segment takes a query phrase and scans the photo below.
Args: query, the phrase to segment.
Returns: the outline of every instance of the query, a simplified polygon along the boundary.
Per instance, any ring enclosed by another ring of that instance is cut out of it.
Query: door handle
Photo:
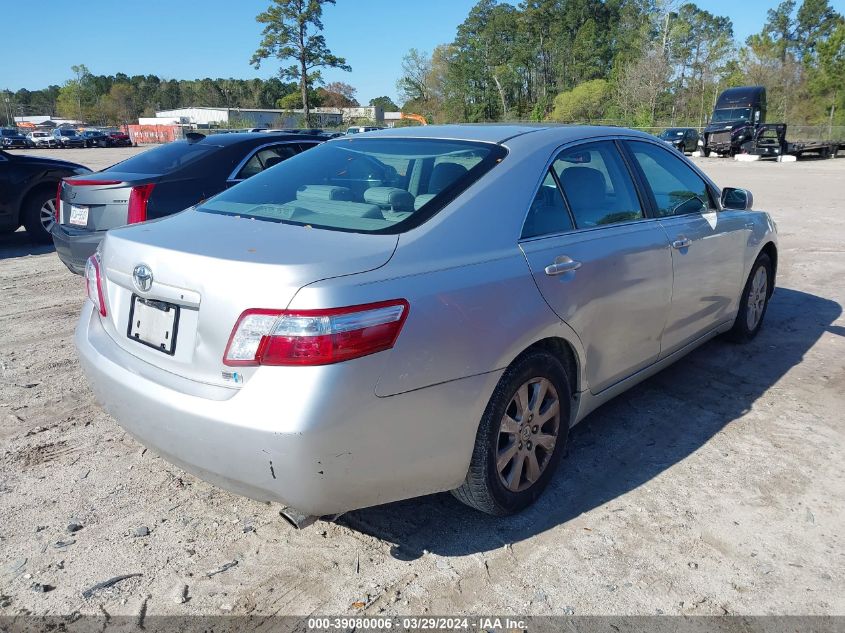
[[[682,236],[672,242],[672,247],[676,249],[681,249],[689,247],[692,243],[691,239]]]
[[[577,270],[582,266],[581,262],[572,260],[567,257],[556,258],[556,262],[546,267],[545,268],[545,274],[549,276],[556,276]]]

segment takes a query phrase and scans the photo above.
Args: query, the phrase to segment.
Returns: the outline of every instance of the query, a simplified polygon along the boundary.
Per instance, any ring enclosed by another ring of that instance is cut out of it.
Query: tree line
[[[427,53],[413,48],[405,55],[397,88],[404,110],[423,113],[434,122],[518,120],[581,122],[608,120],[634,126],[704,125],[718,93],[728,87],[753,84],[768,87],[770,119],[795,123],[845,124],[845,20],[824,0],[785,0],[767,13],[762,29],[740,45],[735,41],[732,21],[728,17],[715,15],[690,2],[675,0],[524,0],[517,6],[496,0],[479,0],[458,29],[454,40]]]
[[[299,84],[295,82],[285,82],[278,78],[262,79],[210,79],[182,80],[164,79],[154,75],[93,75],[84,64],[71,66],[72,77],[61,86],[53,85],[41,90],[0,91],[0,102],[9,99],[8,110],[13,116],[48,115],[102,125],[120,125],[137,122],[138,117],[155,116],[155,111],[190,106],[297,109],[301,107]],[[344,82],[333,82],[309,91],[309,104],[313,107],[319,106],[336,108],[358,106],[355,88]],[[389,110],[399,110],[398,106],[387,96],[371,99],[370,105],[377,105]],[[4,120],[7,113],[0,113],[3,124],[12,124]],[[248,120],[243,121],[244,126],[252,125]]]
[[[523,0],[518,6],[499,0],[479,0],[458,28],[453,41],[436,47],[430,54],[413,48],[404,57],[396,88],[403,111],[424,114],[432,123],[514,120],[577,122],[609,121],[635,126],[704,125],[719,91],[739,85],[765,85],[769,94],[769,119],[794,123],[845,124],[845,19],[825,0],[784,0],[768,12],[761,30],[740,44],[735,41],[732,21],[683,0]],[[257,67],[268,58],[292,62],[271,79],[220,79],[172,80],[150,75],[92,75],[84,64],[71,67],[73,75],[64,85],[33,91],[4,92],[13,114],[50,114],[102,124],[122,124],[160,110],[189,105],[219,107],[303,109],[319,106],[340,107],[358,105],[353,86],[339,81],[324,85],[320,68],[350,69],[345,59],[331,52],[322,33],[322,6],[336,0],[273,0],[270,7],[255,18],[264,27],[259,47],[249,62]],[[388,110],[399,109],[389,96],[369,101]]]

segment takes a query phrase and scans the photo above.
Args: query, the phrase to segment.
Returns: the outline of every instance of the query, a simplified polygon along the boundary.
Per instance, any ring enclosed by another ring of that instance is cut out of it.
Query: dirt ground
[[[81,613],[139,616],[165,614],[710,614],[845,614],[845,457],[843,419],[845,408],[845,160],[741,164],[726,159],[696,159],[718,184],[750,187],[760,209],[770,210],[779,226],[781,240],[778,285],[761,335],[747,347],[716,340],[592,414],[572,432],[568,456],[547,492],[533,508],[508,520],[478,515],[444,494],[363,510],[295,532],[278,517],[278,508],[231,495],[182,472],[142,448],[97,407],[81,373],[71,338],[85,290],[81,279],[69,273],[50,249],[30,246],[22,232],[0,238],[0,615]],[[89,149],[43,152],[99,168],[138,150]],[[82,593],[101,581],[128,574],[138,574],[85,598]]]

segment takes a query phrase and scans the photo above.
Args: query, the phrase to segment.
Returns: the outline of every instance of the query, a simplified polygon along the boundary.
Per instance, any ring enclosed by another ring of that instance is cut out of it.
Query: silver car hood
[[[229,384],[222,358],[230,335],[239,315],[248,308],[285,309],[300,288],[316,281],[373,270],[386,264],[394,253],[398,240],[397,235],[369,235],[316,229],[279,223],[188,210],[160,220],[109,231],[102,245],[102,259],[108,315],[104,320],[106,330],[119,345],[134,355],[175,374],[213,384]],[[180,309],[176,353],[171,356],[129,339],[127,333],[133,294],[179,305]],[[133,270],[142,263],[153,273],[153,283],[148,291],[141,291],[133,280]],[[242,374],[249,377],[249,367]]]

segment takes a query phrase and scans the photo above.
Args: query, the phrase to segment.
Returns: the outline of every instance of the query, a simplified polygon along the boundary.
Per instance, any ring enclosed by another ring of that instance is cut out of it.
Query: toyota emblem
[[[153,280],[153,274],[150,268],[144,264],[138,264],[133,271],[133,280],[135,285],[140,291],[145,292],[149,291],[151,288]]]

